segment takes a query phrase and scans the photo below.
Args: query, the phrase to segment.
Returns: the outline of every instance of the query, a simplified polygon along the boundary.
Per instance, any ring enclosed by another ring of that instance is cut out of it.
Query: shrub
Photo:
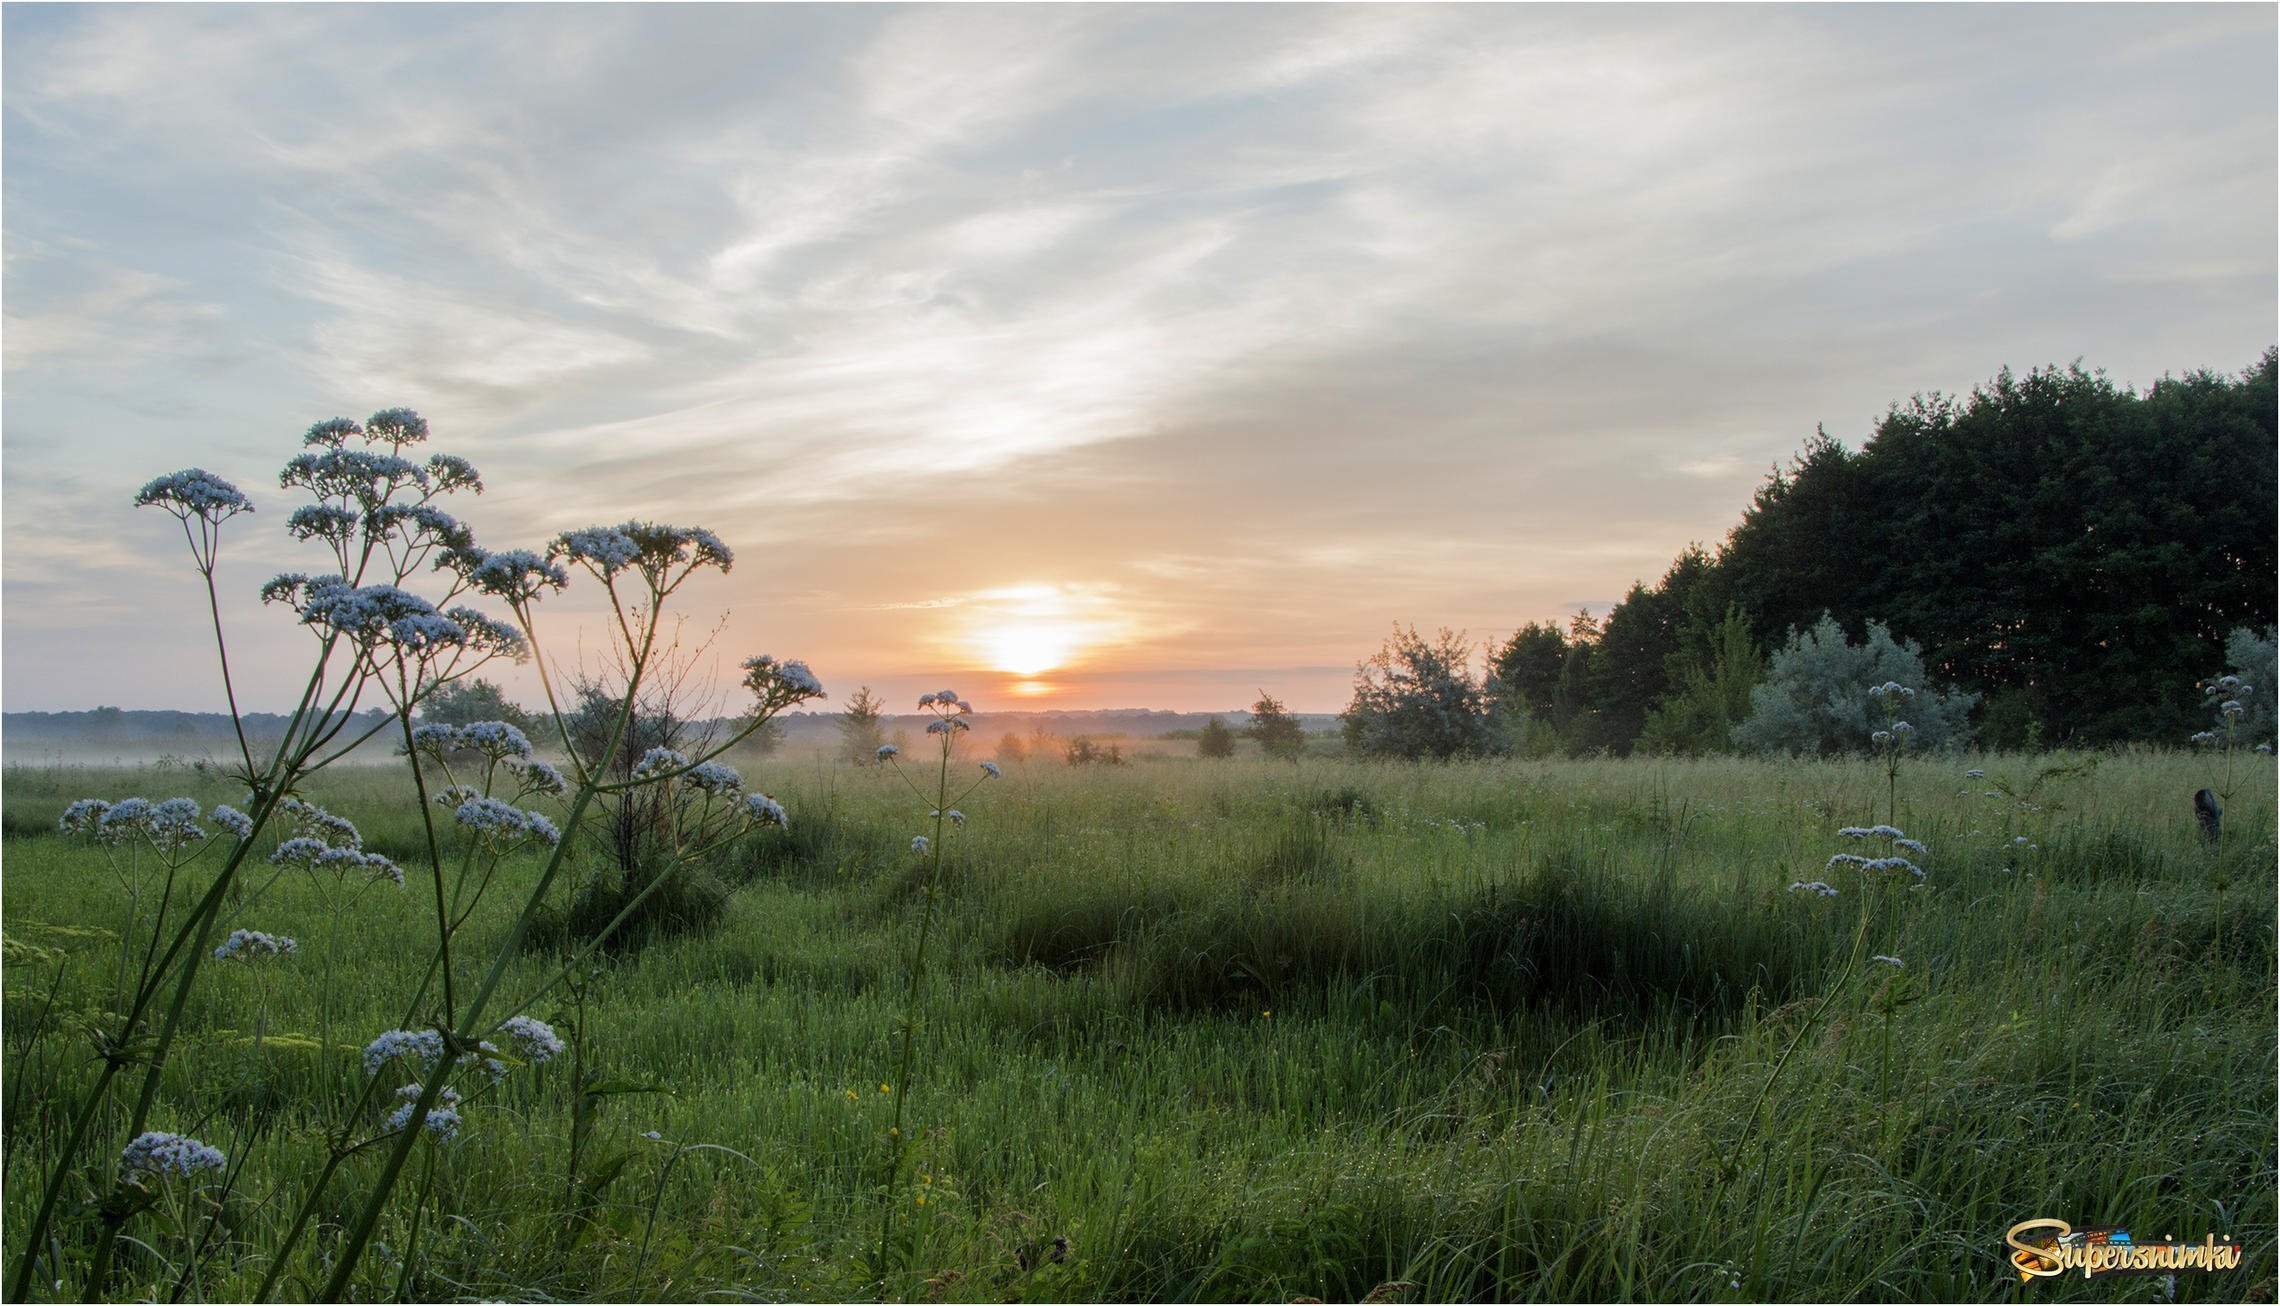
[[[1917,690],[1907,706],[1916,748],[1935,748],[1963,744],[1969,736],[1967,717],[1978,695],[1952,691],[1944,694],[1928,689],[1920,653],[1914,644],[1895,641],[1882,622],[1869,622],[1862,644],[1850,644],[1833,618],[1826,615],[1809,630],[1794,632],[1786,646],[1772,657],[1766,679],[1750,693],[1751,715],[1732,731],[1735,745],[1745,752],[1825,755],[1869,750],[1873,734],[1886,724],[1874,718],[1868,688],[1893,682]]]
[[[1284,708],[1283,704],[1262,690],[1259,700],[1254,704],[1247,733],[1257,742],[1265,756],[1295,762],[1305,751],[1305,738],[1303,728]]]
[[[1353,702],[1342,716],[1347,747],[1363,757],[1443,758],[1494,753],[1498,741],[1489,726],[1484,689],[1470,671],[1470,649],[1463,636],[1444,629],[1429,643],[1412,628],[1397,627],[1378,653],[1357,667]]]
[[[1235,751],[1235,734],[1216,716],[1212,716],[1198,734],[1198,756],[1205,758],[1225,758],[1233,756]]]

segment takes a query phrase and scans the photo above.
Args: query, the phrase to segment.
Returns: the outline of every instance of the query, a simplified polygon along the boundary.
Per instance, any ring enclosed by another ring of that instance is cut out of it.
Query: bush
[[[1364,757],[1431,758],[1443,759],[1496,752],[1498,741],[1489,724],[1485,692],[1468,667],[1471,651],[1463,636],[1444,629],[1429,643],[1412,628],[1397,627],[1378,653],[1357,667],[1354,698],[1343,717],[1345,740],[1352,751]]]
[[[1869,750],[1872,734],[1887,724],[1876,715],[1869,689],[1892,681],[1917,691],[1906,707],[1917,748],[1960,745],[1968,740],[1968,715],[1978,695],[1958,692],[1938,693],[1928,688],[1919,650],[1911,643],[1896,642],[1881,622],[1869,622],[1863,644],[1850,644],[1833,618],[1825,615],[1808,631],[1793,632],[1788,644],[1773,656],[1766,678],[1750,693],[1751,713],[1733,732],[1734,745],[1746,752],[1825,755]]]
[[[1258,744],[1265,755],[1281,760],[1296,761],[1304,752],[1306,744],[1303,728],[1285,709],[1280,702],[1262,690],[1260,698],[1253,706],[1251,723],[1247,732]]]
[[[2229,672],[2245,681],[2253,690],[2243,701],[2246,711],[2237,728],[2239,739],[2246,745],[2272,741],[2276,728],[2276,708],[2280,708],[2280,644],[2280,627],[2269,627],[2261,634],[2251,628],[2241,627],[2232,631],[2225,644]]]
[[[1216,716],[1212,716],[1198,734],[1198,756],[1205,758],[1225,758],[1233,756],[1235,751],[1234,733]]]

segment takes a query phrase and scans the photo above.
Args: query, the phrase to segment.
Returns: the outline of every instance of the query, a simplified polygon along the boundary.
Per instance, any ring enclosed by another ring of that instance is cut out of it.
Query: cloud
[[[1405,6],[1121,7],[12,7],[6,13],[10,579],[85,574],[120,615],[149,600],[132,543],[108,561],[20,545],[50,521],[96,518],[117,486],[33,478],[65,457],[165,471],[192,445],[259,466],[283,455],[255,437],[399,401],[421,407],[493,487],[469,513],[488,538],[529,542],[567,526],[639,516],[713,524],[755,559],[717,587],[739,637],[789,639],[860,677],[972,646],[985,595],[1040,585],[1106,622],[1134,668],[1335,667],[1374,648],[1388,620],[1507,628],[1656,575],[1687,540],[1716,540],[1747,501],[1750,481],[1823,422],[1856,444],[1886,404],[1919,389],[1962,390],[2001,367],[2084,357],[2127,379],[2248,362],[2270,341],[2276,261],[2269,11],[1712,9]]]

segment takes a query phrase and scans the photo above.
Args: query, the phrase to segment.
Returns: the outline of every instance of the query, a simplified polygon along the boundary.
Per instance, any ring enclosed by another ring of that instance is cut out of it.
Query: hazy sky
[[[561,529],[635,517],[711,526],[740,551],[733,573],[685,591],[696,627],[728,614],[720,651],[805,657],[837,700],[866,682],[900,699],[947,682],[981,706],[1242,708],[1264,687],[1302,711],[1335,710],[1394,621],[1468,629],[1477,641],[1613,601],[1694,539],[1713,543],[1818,422],[1856,447],[1891,400],[2077,357],[2141,388],[2168,372],[2246,367],[2276,338],[2275,11],[2270,5],[1830,7],[9,6],[5,7],[4,696],[7,709],[218,706],[202,602],[171,520],[126,505],[149,476],[198,464],[239,482],[262,510],[233,524],[222,574],[252,707],[280,707],[308,645],[252,592],[271,574],[317,563],[285,538],[276,471],[312,420],[410,404],[491,488],[457,508],[490,547],[534,546]],[[548,613],[556,641],[582,618],[576,590]]]

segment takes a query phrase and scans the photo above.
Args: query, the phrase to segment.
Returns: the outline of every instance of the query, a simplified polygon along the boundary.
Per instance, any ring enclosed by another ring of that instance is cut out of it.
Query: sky
[[[173,522],[128,504],[149,477],[200,465],[244,486],[259,510],[227,527],[222,612],[247,708],[288,707],[311,643],[254,591],[317,557],[285,536],[277,472],[311,422],[408,404],[485,476],[486,494],[452,505],[490,548],[539,546],[561,530],[634,518],[710,527],[738,551],[734,569],[681,592],[689,633],[726,667],[755,652],[807,660],[838,705],[863,684],[896,701],[948,685],[980,708],[1245,709],[1264,689],[1298,711],[1336,711],[1395,622],[1493,642],[1524,623],[1604,610],[1695,540],[1713,545],[1816,426],[1857,448],[1892,402],[2076,359],[2140,389],[2167,374],[2245,369],[2276,339],[2276,32],[2272,6],[390,6],[6,5],[0,141],[0,697],[8,711],[221,706],[203,595]],[[540,608],[549,647],[599,647],[594,597],[576,588]],[[539,687],[527,666],[495,677],[527,702]]]

